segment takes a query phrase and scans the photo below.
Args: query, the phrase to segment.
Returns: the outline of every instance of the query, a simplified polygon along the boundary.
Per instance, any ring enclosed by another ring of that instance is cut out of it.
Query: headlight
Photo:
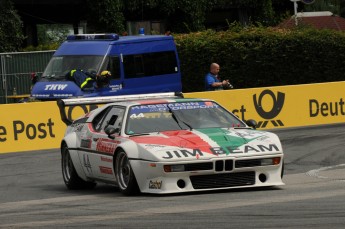
[[[183,165],[164,165],[164,171],[167,172],[181,172],[185,171],[185,166]]]
[[[280,163],[281,158],[279,157],[275,157],[273,158],[261,159],[261,166],[272,165],[279,165]]]

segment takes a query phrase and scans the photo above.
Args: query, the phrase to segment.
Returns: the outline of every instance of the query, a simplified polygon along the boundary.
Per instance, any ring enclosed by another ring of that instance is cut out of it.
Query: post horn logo
[[[278,120],[273,120],[274,118],[278,116],[282,109],[284,104],[285,98],[285,94],[281,92],[277,92],[277,98],[275,95],[272,91],[267,89],[267,90],[262,91],[258,98],[258,100],[256,94],[253,95],[253,100],[255,108],[258,114],[264,119],[269,119],[264,121],[259,121],[257,127],[260,128],[265,128],[270,121],[272,123],[274,127],[283,126],[284,126],[283,122],[281,120],[277,119]],[[266,96],[266,95],[271,97],[273,101],[273,106],[270,111],[265,111],[268,109],[264,109],[262,102],[264,96]]]

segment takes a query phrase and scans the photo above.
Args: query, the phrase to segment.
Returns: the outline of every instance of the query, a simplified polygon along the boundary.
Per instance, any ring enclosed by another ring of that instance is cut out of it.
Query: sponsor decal
[[[148,147],[146,148],[147,150],[158,151],[158,146],[156,150],[155,148],[159,145],[163,147],[178,147],[178,150],[166,150],[162,156],[163,159],[179,158],[194,157],[198,158],[206,156],[203,154],[208,153],[214,155],[224,155],[238,153],[242,153],[261,152],[279,150],[278,146],[271,142],[269,138],[267,137],[265,132],[243,130],[229,131],[228,129],[217,128],[205,129],[191,132],[186,130],[177,131],[171,131],[161,132],[164,137],[159,136],[155,137],[150,136],[148,137],[143,136],[137,137],[133,137],[130,139],[139,144],[143,144],[145,146],[152,146],[152,148]],[[256,139],[265,139],[266,144],[249,145],[244,145]]]
[[[203,156],[203,154],[200,149],[193,149],[192,151],[186,150],[175,150],[171,152],[169,151],[165,151],[166,155],[161,158],[168,159],[174,158],[189,157],[194,157],[198,156],[196,155]]]
[[[76,132],[80,132],[82,129],[84,125],[83,123],[74,123],[70,126],[73,127],[73,131]]]
[[[278,149],[277,145],[273,144],[269,144],[268,146],[262,145],[258,145],[254,146],[246,145],[244,146],[244,150],[241,152],[245,153],[260,152],[268,152],[279,151],[279,147]]]
[[[231,131],[224,129],[226,130],[221,130],[223,131],[225,135],[230,136],[236,137],[240,137],[247,140],[248,139],[259,139],[257,138],[261,137],[265,136],[265,133],[263,132],[248,130],[242,130],[236,131],[238,130],[232,131]],[[231,140],[233,140],[232,137]]]
[[[243,153],[255,153],[268,152],[272,152],[279,151],[279,149],[277,145],[273,144],[268,144],[270,145],[246,145],[242,147],[244,149],[241,149],[237,147],[230,146],[224,147],[213,147],[209,148],[209,151],[213,153],[212,154],[217,156],[220,155],[236,154]],[[195,157],[198,159],[199,157],[203,157],[204,155],[200,149],[190,149],[192,150],[181,149],[183,150],[166,151],[162,158],[167,159],[185,158],[190,157]]]
[[[83,148],[91,148],[91,139],[89,138],[87,139],[81,139],[80,147]]]
[[[108,174],[112,175],[113,173],[113,172],[112,168],[101,166],[99,166],[100,172],[104,174]]]
[[[107,153],[113,155],[116,147],[118,143],[113,141],[110,139],[99,139],[97,142],[96,151],[101,152]]]
[[[256,94],[253,95],[253,100],[256,111],[263,119],[267,119],[269,120],[259,121],[257,127],[260,128],[265,128],[270,121],[272,123],[274,127],[283,126],[284,126],[283,122],[281,120],[277,119],[278,120],[272,120],[276,117],[277,117],[282,110],[284,104],[285,98],[285,94],[281,92],[278,92],[277,97],[276,96],[271,90],[265,89],[267,90],[262,91],[259,96],[258,99]],[[273,102],[273,106],[270,110],[265,107],[264,106],[262,102],[264,96],[270,96]]]
[[[83,154],[83,164],[89,174],[91,175],[93,174],[92,170],[92,166],[90,162],[89,157],[87,154]]]
[[[233,149],[235,149],[240,146],[248,143],[251,141],[256,139],[263,135],[264,135],[264,133],[260,131],[246,130],[232,130],[220,128],[213,128],[209,129],[203,129],[197,130],[207,136],[204,137],[205,141],[209,143],[207,147],[209,148],[214,147],[221,147],[225,148],[230,146],[230,144]],[[201,149],[205,152],[209,152],[213,154],[214,152],[209,151],[209,149]],[[197,148],[201,148],[199,143]],[[196,147],[191,147],[194,148]]]
[[[113,91],[115,92],[122,89],[122,84],[114,84],[116,85],[111,85],[109,86],[112,92]]]
[[[133,106],[130,112],[130,115],[137,114],[147,113],[152,112],[156,112],[167,111],[170,109],[174,111],[175,110],[186,110],[195,109],[212,108],[216,108],[220,107],[218,105],[211,102],[206,102],[203,101],[199,102],[188,102],[178,103],[180,102],[165,104],[157,104],[143,105]]]
[[[86,130],[82,130],[80,133],[80,138],[83,139],[91,139],[92,135],[91,137],[91,133]]]
[[[162,185],[162,181],[157,181],[159,180],[154,181],[150,180],[149,183],[149,189],[161,189]]]
[[[155,148],[160,149],[166,146],[154,144],[147,144],[144,146],[148,149],[157,149]]]
[[[101,157],[101,161],[108,162],[112,163],[113,161],[113,159],[111,158],[106,157],[102,156]]]
[[[146,150],[155,151],[159,151],[163,149],[163,148],[167,146],[161,145],[147,144],[145,144],[144,147]]]

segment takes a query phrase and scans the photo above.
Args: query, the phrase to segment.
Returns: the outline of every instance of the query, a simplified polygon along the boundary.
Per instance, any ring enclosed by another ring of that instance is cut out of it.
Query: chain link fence
[[[22,52],[8,53],[0,53],[0,63],[1,67],[0,71],[1,81],[0,100],[0,104],[14,103],[19,101],[23,97],[30,95],[31,91],[31,80],[32,74],[41,74],[45,68],[55,51],[51,49],[51,51]]]

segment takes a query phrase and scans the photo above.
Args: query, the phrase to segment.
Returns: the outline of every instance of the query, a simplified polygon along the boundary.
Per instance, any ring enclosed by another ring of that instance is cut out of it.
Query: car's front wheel
[[[121,192],[126,195],[134,195],[139,193],[139,188],[134,174],[128,159],[127,155],[124,151],[120,151],[116,154],[115,165],[115,172],[118,185]]]
[[[94,188],[96,185],[96,183],[87,181],[85,181],[79,177],[76,171],[67,146],[65,144],[61,149],[61,155],[62,155],[61,159],[62,173],[64,182],[68,189],[85,189]]]

